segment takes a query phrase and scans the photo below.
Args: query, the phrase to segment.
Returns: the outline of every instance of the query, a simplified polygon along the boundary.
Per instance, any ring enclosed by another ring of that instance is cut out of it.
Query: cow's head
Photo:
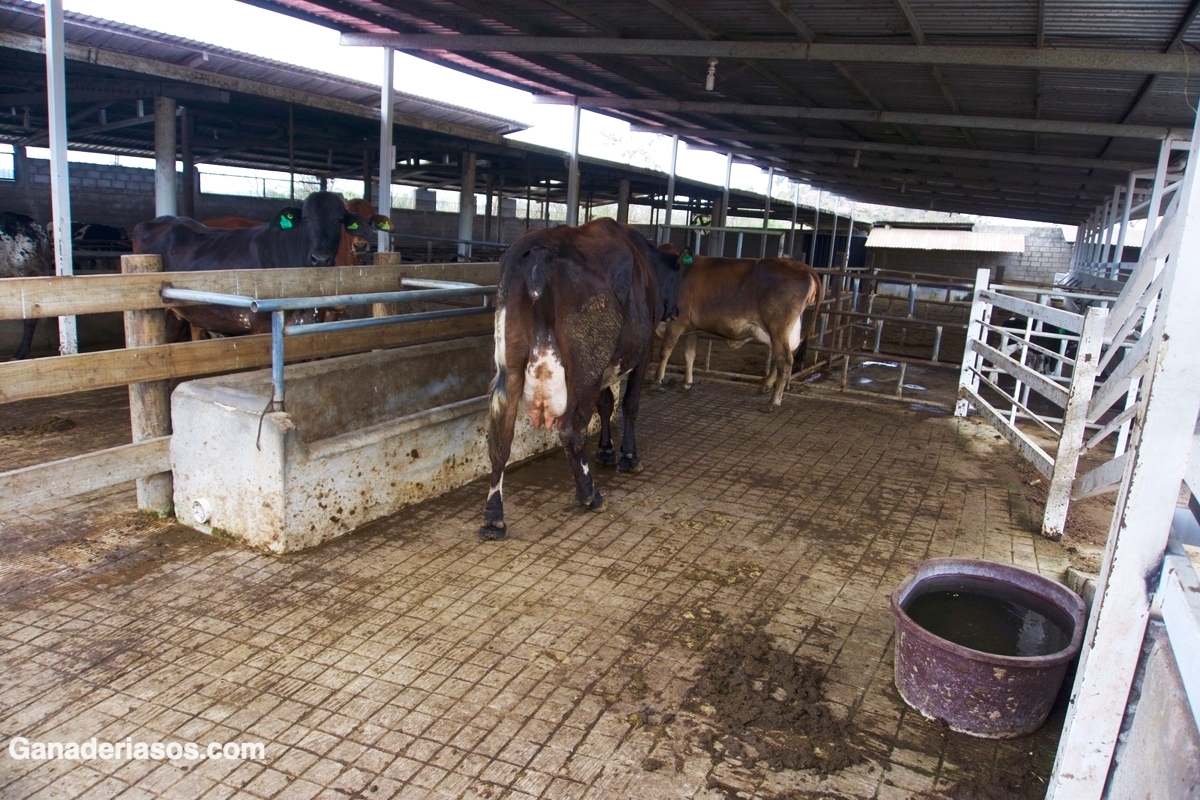
[[[663,303],[661,321],[677,318],[680,312],[678,306],[678,293],[683,267],[691,264],[694,260],[690,250],[680,251],[671,244],[665,243],[653,250],[656,256],[652,265]]]
[[[343,229],[353,235],[365,235],[369,224],[363,216],[348,211],[341,195],[333,192],[316,192],[309,195],[304,202],[297,227],[303,239],[303,245],[309,266],[329,266],[333,264],[340,244]]]
[[[394,228],[389,217],[376,213],[370,203],[363,199],[355,199],[345,202],[349,213],[360,215],[368,224],[352,227],[348,223],[346,229],[348,234],[352,237],[351,248],[356,254],[363,254],[369,249],[368,238],[371,231],[391,232]]]

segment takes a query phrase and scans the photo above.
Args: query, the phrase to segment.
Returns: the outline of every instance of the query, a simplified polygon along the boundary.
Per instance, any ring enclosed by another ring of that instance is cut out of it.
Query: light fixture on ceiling
[[[718,58],[708,58],[708,69],[705,81],[705,91],[713,91],[715,86],[715,81],[716,69],[718,62]]]
[[[861,154],[861,150],[856,150],[853,164],[853,168],[857,169],[859,166]]]

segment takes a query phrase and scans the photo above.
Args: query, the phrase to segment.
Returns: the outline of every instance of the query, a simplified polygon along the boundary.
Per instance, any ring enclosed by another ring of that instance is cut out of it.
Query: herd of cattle
[[[687,385],[691,384],[696,333],[705,332],[725,338],[735,347],[753,339],[769,345],[771,356],[761,391],[773,391],[769,409],[779,406],[792,374],[793,360],[803,346],[802,314],[820,297],[820,281],[811,266],[791,259],[746,259],[703,257],[665,245],[655,246],[633,227],[602,218],[581,226],[528,230],[501,257],[495,316],[495,363],[488,444],[492,468],[481,536],[489,540],[504,539],[503,478],[519,409],[523,406],[534,425],[558,430],[574,474],[577,501],[593,511],[605,506],[590,474],[586,452],[587,428],[594,412],[599,412],[601,427],[597,462],[627,472],[641,472],[635,435],[641,387],[652,365],[654,333],[664,337],[656,378],[661,385],[668,357],[680,337],[687,334]],[[269,223],[227,217],[202,221],[168,215],[135,226],[132,237],[133,252],[161,255],[165,272],[307,266],[347,266],[359,263],[360,245],[372,230],[391,230],[389,218],[373,214],[362,200],[347,205],[339,194],[317,191],[300,206],[282,209]],[[4,212],[0,217],[0,278],[53,275],[50,234],[29,217]],[[270,330],[265,316],[221,307],[189,306],[175,311],[193,327],[228,336]],[[623,425],[619,458],[614,447],[610,424],[621,379],[627,379],[622,401]],[[35,320],[28,320],[16,358],[27,357]]]

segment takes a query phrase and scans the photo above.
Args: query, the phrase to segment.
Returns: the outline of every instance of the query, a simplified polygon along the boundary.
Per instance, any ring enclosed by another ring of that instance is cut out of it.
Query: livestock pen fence
[[[822,283],[822,299],[814,311],[806,311],[805,331],[811,323],[815,328],[813,340],[807,343],[806,363],[794,365],[793,380],[802,380],[821,371],[840,372],[839,392],[880,397],[880,393],[850,388],[848,378],[852,363],[884,363],[897,369],[896,385],[886,397],[905,400],[907,369],[913,365],[952,372],[957,370],[964,341],[973,284],[954,278],[925,273],[901,272],[872,269],[820,269],[816,269]],[[693,370],[698,375],[742,381],[761,380],[763,373],[748,372],[742,364],[740,370],[713,369],[713,341],[724,341],[708,334],[698,335],[704,341],[703,366]],[[768,347],[761,345],[764,361],[769,365],[771,356]],[[814,323],[808,316],[811,312],[817,315]]]
[[[1152,345],[1162,328],[1156,309],[1168,274],[1166,267],[1176,226],[1174,200],[1118,295],[991,285],[987,269],[978,271],[960,377],[956,413],[963,417],[971,407],[978,411],[1050,482],[1041,531],[1052,539],[1062,536],[1070,501],[1116,490],[1124,473],[1130,429],[1140,423],[1142,383],[1149,369]],[[1101,462],[1082,475],[1077,475],[1080,458],[1088,455]],[[1012,316],[997,325],[996,313]]]
[[[482,307],[474,314],[396,316],[392,303],[409,298],[423,299],[403,290],[405,282],[448,282],[477,285],[481,291],[496,282],[497,263],[383,264],[368,267],[290,268],[173,273],[128,271],[155,267],[156,257],[126,256],[123,261],[124,274],[9,279],[0,284],[0,319],[49,318],[115,312],[125,313],[126,347],[119,349],[0,363],[0,405],[121,386],[130,387],[132,443],[0,473],[0,513],[137,480],[140,508],[161,513],[170,512],[169,397],[170,381],[270,366],[302,361],[490,333],[493,319]],[[295,298],[339,300],[353,294],[355,302],[389,301],[374,306],[376,320],[328,324],[302,336],[274,336],[267,334],[176,343],[166,341],[166,316],[170,307],[187,303],[163,299],[165,285],[175,290],[205,292],[266,301]]]

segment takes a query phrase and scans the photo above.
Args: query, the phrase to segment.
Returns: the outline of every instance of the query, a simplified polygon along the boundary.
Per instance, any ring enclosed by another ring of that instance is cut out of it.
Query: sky
[[[377,85],[382,82],[382,54],[378,48],[342,47],[338,33],[334,30],[232,0],[202,0],[196,3],[173,0],[63,0],[66,9],[314,69]],[[571,107],[535,104],[530,93],[506,87],[398,52],[395,56],[394,87],[398,90],[521,122],[530,128],[509,138],[564,150],[570,149]],[[585,110],[582,114],[580,152],[585,155],[666,171],[670,166],[671,137],[631,132],[627,123]],[[726,162],[724,155],[692,149],[680,143],[676,172],[683,177],[719,185],[724,182]],[[767,191],[767,174],[755,166],[735,163],[731,183],[734,188],[760,193]],[[783,179],[774,181],[773,196],[791,200],[794,186]],[[884,207],[863,207],[860,218],[887,218]],[[813,204],[817,193],[802,188],[801,202]],[[821,206],[829,210],[835,201],[825,192]],[[1063,226],[1070,240],[1075,229]]]

